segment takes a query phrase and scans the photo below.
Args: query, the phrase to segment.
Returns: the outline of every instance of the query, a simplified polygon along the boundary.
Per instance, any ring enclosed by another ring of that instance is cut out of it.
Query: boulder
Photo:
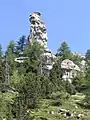
[[[73,61],[69,60],[70,59],[67,59],[63,60],[61,64],[62,76],[63,80],[67,81],[65,80],[68,80],[71,84],[72,81],[72,77],[73,79],[76,75],[79,70],[80,72],[80,67],[79,69],[78,65],[74,64]]]

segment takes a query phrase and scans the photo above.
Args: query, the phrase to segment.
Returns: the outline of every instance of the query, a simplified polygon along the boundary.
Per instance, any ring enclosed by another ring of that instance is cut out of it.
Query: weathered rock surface
[[[74,62],[68,59],[66,59],[62,61],[61,66],[62,69],[73,70],[80,71],[80,69],[77,65],[73,63]]]
[[[30,24],[30,33],[29,40],[36,40],[43,45],[44,45],[45,48],[47,48],[47,38],[48,40],[47,36],[47,32],[46,27],[44,23],[41,19],[41,13],[37,12],[33,12],[30,16],[29,18]]]
[[[79,71],[80,71],[80,67],[79,69],[78,65],[74,64],[73,61],[69,60],[70,59],[66,59],[62,61],[61,66],[62,74],[62,78],[65,80],[69,80],[67,81],[72,82],[71,79],[75,77],[78,70]]]
[[[55,61],[56,56],[51,52],[52,51],[48,49],[47,42],[48,38],[47,35],[47,31],[46,27],[44,23],[41,19],[41,13],[39,12],[34,12],[29,16],[30,26],[30,33],[28,37],[28,41],[32,43],[33,39],[34,40],[38,42],[43,46],[44,46],[45,50],[44,48],[44,52],[41,56],[41,59],[42,63],[40,72],[42,73],[49,74],[49,72],[52,68]],[[20,58],[15,58],[15,62],[23,63],[27,57],[18,57]]]
[[[52,68],[55,62],[56,57],[49,49],[45,49],[45,50],[42,56],[42,63],[44,71],[44,73],[46,69],[46,73],[48,71],[49,72]]]
[[[34,40],[38,41],[41,45],[43,45],[45,49],[43,54],[41,58],[42,62],[41,69],[41,73],[49,73],[49,72],[52,68],[55,62],[56,58],[56,56],[48,49],[47,42],[48,39],[47,34],[47,30],[45,25],[41,18],[41,13],[39,12],[32,12],[34,13],[30,14],[29,18],[30,24],[30,33],[28,39],[31,43]],[[80,71],[80,68],[70,60],[66,59],[64,60],[63,60],[61,64],[62,74],[63,76],[62,77],[64,80],[69,79],[67,80],[71,82],[71,79],[75,76],[77,71]],[[22,56],[18,58],[15,58],[15,61],[21,63],[23,63],[27,57]],[[84,64],[83,61],[82,64]]]

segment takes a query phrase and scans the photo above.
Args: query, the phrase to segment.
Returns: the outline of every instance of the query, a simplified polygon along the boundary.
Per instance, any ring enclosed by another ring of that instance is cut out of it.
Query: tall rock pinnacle
[[[37,40],[42,46],[43,44],[46,49],[47,47],[47,38],[48,40],[47,36],[47,32],[46,27],[44,23],[41,19],[41,17],[40,19],[41,13],[37,12],[33,12],[29,17],[30,25],[30,33],[29,40],[32,41],[33,40]]]

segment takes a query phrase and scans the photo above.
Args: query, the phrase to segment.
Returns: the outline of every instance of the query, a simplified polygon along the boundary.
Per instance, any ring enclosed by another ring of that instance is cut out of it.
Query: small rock
[[[70,112],[66,112],[65,115],[66,118],[70,118],[71,117],[71,113]]]
[[[53,111],[49,111],[48,114],[55,114],[55,112]]]

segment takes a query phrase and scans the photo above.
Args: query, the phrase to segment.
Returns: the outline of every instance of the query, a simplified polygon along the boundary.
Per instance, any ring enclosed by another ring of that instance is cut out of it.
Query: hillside
[[[66,119],[74,120],[78,120],[76,119],[83,120],[89,120],[90,118],[90,110],[82,108],[76,103],[79,102],[83,99],[84,95],[83,97],[82,94],[76,94],[78,95],[73,95],[63,101],[62,99],[55,100],[49,99],[44,99],[40,100],[40,101],[36,109],[33,110],[32,108],[31,112],[31,116],[33,117],[30,117],[34,120],[68,120]]]
[[[34,12],[29,16],[30,26],[30,32],[28,36],[22,35],[16,42],[14,41],[10,41],[5,52],[5,54],[4,55],[2,51],[2,47],[0,44],[0,120],[67,120],[65,119],[74,120],[90,120],[90,49],[88,49],[84,56],[74,53],[71,51],[69,45],[65,42],[67,41],[63,41],[58,49],[56,54],[52,54],[54,53],[48,48],[47,44],[48,40],[47,33],[47,29],[44,22],[41,19],[41,13],[39,12]]]

